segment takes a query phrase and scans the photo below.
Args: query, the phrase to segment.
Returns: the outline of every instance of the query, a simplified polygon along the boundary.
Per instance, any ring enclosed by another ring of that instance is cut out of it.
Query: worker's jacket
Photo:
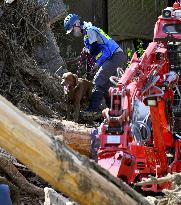
[[[112,56],[115,51],[119,48],[119,45],[111,38],[101,29],[94,26],[91,25],[93,24],[87,24],[90,26],[84,27],[84,41],[85,47],[89,49],[90,51],[91,45],[89,42],[89,38],[87,34],[87,30],[90,29],[92,29],[97,32],[97,33],[101,38],[103,42],[102,44],[98,44],[98,50],[99,50],[98,54],[94,55],[93,56],[93,57],[95,61],[98,65],[98,66],[102,66],[103,63]]]

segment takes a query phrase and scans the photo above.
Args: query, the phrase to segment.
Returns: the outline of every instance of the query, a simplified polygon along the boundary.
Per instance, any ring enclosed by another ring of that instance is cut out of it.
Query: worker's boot
[[[102,115],[102,110],[101,112],[100,107],[103,97],[103,93],[101,91],[97,91],[97,90],[93,92],[92,95],[89,107],[87,110],[83,111],[80,112],[80,117],[85,120],[86,120],[86,121],[99,119]]]

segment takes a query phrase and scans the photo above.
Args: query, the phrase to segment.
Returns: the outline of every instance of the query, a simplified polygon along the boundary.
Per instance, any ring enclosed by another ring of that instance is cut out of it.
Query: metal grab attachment
[[[156,86],[153,86],[153,88],[154,88],[160,92],[160,93],[155,94],[151,94],[144,97],[144,100],[148,98],[157,97],[162,97],[164,94],[163,90]]]
[[[122,68],[118,67],[117,70],[117,74],[118,78],[121,78],[124,73],[124,70]]]
[[[117,87],[118,85],[119,77],[113,76],[112,76],[108,79],[112,82],[111,83]]]
[[[119,80],[122,76],[124,74],[124,70],[122,68],[118,67],[117,70],[117,76],[111,76],[109,79],[111,83],[117,87],[118,85]]]
[[[156,76],[154,77],[153,78],[153,79],[151,83],[145,86],[145,87],[142,91],[142,95],[149,89],[156,84],[156,83],[160,78],[160,76]]]

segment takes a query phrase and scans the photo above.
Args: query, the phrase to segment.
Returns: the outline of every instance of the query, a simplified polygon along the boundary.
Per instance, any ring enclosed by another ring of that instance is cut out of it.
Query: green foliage
[[[141,58],[141,56],[142,56],[145,50],[143,48],[143,41],[139,39],[136,41],[139,43],[137,47],[137,52]]]
[[[129,48],[127,48],[127,57],[130,59],[133,53],[133,52],[134,51]]]
[[[131,59],[133,54],[133,50],[132,50],[129,48],[127,48],[127,60],[128,58],[127,62],[127,66],[131,65],[130,64]]]
[[[139,39],[137,39],[138,44],[136,48],[136,51],[138,54],[140,58],[143,54],[145,50],[144,51],[143,45],[143,41]],[[129,48],[127,48],[127,60],[128,58],[127,62],[127,66],[131,65],[130,64],[131,59],[133,55],[134,51]]]

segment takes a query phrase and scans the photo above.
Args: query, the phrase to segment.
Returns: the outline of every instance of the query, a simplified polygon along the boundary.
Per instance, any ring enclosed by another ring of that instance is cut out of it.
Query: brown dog
[[[73,119],[77,122],[79,117],[80,105],[81,100],[84,98],[86,98],[86,100],[89,100],[91,96],[92,92],[92,88],[93,86],[92,82],[82,78],[78,78],[78,76],[77,75],[70,72],[66,72],[68,73],[64,73],[62,77],[62,80],[61,84],[64,85],[64,94],[67,95],[68,99],[68,103],[69,103],[71,103],[73,106],[74,111],[73,112]],[[68,115],[70,111],[71,113],[71,106],[68,104],[68,110],[67,108]]]

